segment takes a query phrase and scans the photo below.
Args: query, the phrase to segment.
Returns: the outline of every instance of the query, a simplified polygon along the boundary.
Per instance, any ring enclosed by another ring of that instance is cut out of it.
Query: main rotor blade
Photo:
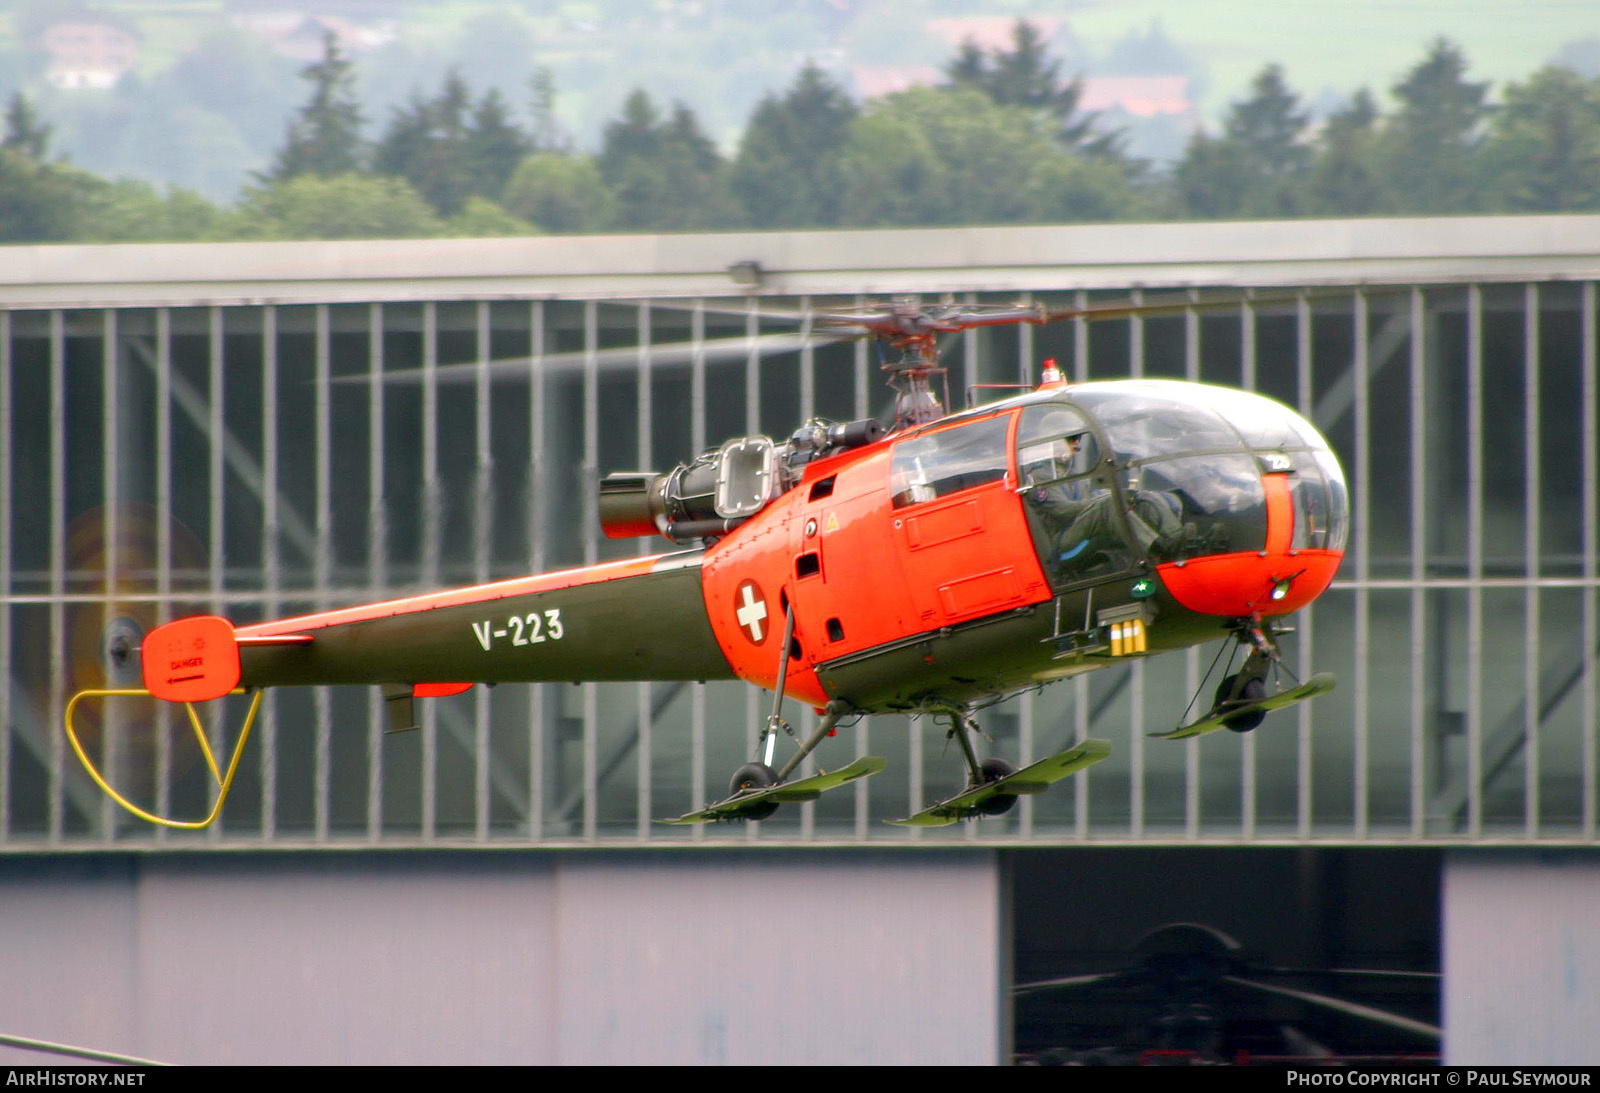
[[[1223,980],[1238,986],[1295,999],[1364,1020],[1384,1025],[1435,1040],[1442,1039],[1442,1028],[1372,1007],[1312,992],[1267,984],[1234,976],[1222,976]]]
[[[625,346],[501,358],[482,363],[474,361],[435,366],[431,373],[441,383],[474,381],[483,369],[491,377],[525,375],[535,369],[544,373],[581,371],[591,362],[602,371],[636,368],[642,359],[650,368],[680,366],[701,359],[709,363],[743,358],[752,353],[763,356],[799,351],[807,345],[819,346],[858,336],[834,331],[819,331],[808,334],[787,332],[711,340],[699,343],[678,342],[655,346]],[[422,367],[413,367],[335,377],[334,384],[368,383],[376,379],[396,384],[420,383],[428,371]]]
[[[1023,995],[1053,990],[1090,986],[1103,982],[1131,976],[1129,971],[1112,972],[1052,978],[1016,985],[1013,989],[1014,994]]]

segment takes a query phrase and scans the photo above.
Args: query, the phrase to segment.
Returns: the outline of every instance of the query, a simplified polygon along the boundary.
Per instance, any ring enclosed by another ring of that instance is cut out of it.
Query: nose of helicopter
[[[1349,523],[1349,504],[1343,474],[1330,445],[1310,423],[1284,405],[1253,393],[1201,385],[1145,381],[1105,385],[1104,392],[1078,396],[1092,405],[1119,459],[1125,460],[1129,521],[1147,559],[1179,605],[1201,614],[1229,617],[1282,615],[1301,609],[1328,588],[1342,559]]]
[[[1283,615],[1301,609],[1328,588],[1343,557],[1342,540],[1321,537],[1308,547],[1304,524],[1307,520],[1306,484],[1301,483],[1298,499],[1290,475],[1291,462],[1284,458],[1283,469],[1263,474],[1261,480],[1265,504],[1266,537],[1262,549],[1228,552],[1166,562],[1155,567],[1170,594],[1184,607],[1199,613],[1231,617]],[[1323,505],[1343,501],[1320,490]]]

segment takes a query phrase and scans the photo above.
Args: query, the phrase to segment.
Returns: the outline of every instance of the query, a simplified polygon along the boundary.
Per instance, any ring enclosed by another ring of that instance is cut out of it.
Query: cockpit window
[[[898,508],[927,501],[982,484],[1003,479],[1007,470],[1006,443],[1010,416],[1000,416],[909,438],[898,443],[893,456],[891,482],[893,506]]]
[[[1129,476],[1130,526],[1151,560],[1160,563],[1210,555],[1263,549],[1266,541],[1267,525],[1264,491],[1254,458],[1246,455],[1211,455],[1154,461],[1134,469]]]
[[[1022,486],[1039,486],[1090,473],[1098,463],[1098,446],[1084,419],[1074,410],[1058,404],[1028,406],[1022,414],[1017,433],[1018,469]]]
[[[1167,456],[1180,451],[1238,451],[1242,446],[1239,436],[1217,413],[1206,406],[1166,395],[1155,385],[1118,385],[1113,389],[1078,389],[1072,396],[1097,418],[1105,432],[1117,459],[1123,463]]]

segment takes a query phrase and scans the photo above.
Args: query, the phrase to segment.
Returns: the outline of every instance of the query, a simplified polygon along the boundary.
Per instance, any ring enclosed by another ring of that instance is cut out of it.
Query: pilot
[[[1019,453],[1019,467],[1031,511],[1038,518],[1046,534],[1045,561],[1054,582],[1074,580],[1101,566],[1107,552],[1123,545],[1114,510],[1114,494],[1088,477],[1095,464],[1096,445],[1093,435],[1082,429],[1082,423],[1064,413],[1045,417],[1035,432],[1051,438],[1024,445]],[[1063,435],[1049,436],[1059,429]]]

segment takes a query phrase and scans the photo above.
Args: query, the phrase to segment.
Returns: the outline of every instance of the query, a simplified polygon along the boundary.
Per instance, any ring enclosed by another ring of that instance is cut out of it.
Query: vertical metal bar
[[[1202,778],[1200,738],[1191,738],[1184,742],[1185,782],[1185,833],[1187,838],[1193,839],[1199,837],[1202,791]],[[1184,309],[1184,374],[1187,382],[1200,382],[1201,326],[1197,309],[1191,306]],[[1196,695],[1200,685],[1199,661],[1200,653],[1199,647],[1191,647],[1185,651],[1185,694]],[[1191,288],[1188,294],[1191,301],[1197,299],[1197,292]]]
[[[1415,839],[1424,836],[1427,811],[1425,732],[1426,656],[1426,592],[1423,585],[1427,575],[1427,520],[1429,505],[1426,486],[1427,450],[1425,300],[1422,288],[1414,286],[1410,292],[1410,529],[1410,627],[1411,631],[1409,716],[1410,726],[1410,832]]]
[[[1240,302],[1241,372],[1241,386],[1248,390],[1254,390],[1257,385],[1257,331],[1254,308],[1250,298],[1250,290],[1246,289],[1246,298]]]
[[[331,488],[332,473],[331,422],[331,337],[328,305],[320,304],[314,310],[314,461],[316,529],[313,579],[317,608],[322,611],[328,607],[332,565]],[[328,839],[331,784],[331,694],[327,686],[313,688],[315,743],[313,773],[314,781],[313,814],[315,841],[324,842]]]
[[[760,410],[760,356],[756,339],[759,332],[759,320],[755,309],[759,307],[759,300],[746,297],[745,333],[747,348],[745,362],[745,431],[751,435],[759,432]],[[747,754],[755,755],[758,747],[762,717],[760,710],[761,696],[754,684],[745,688],[744,702],[745,746]],[[751,842],[759,841],[761,826],[758,821],[746,825],[746,840]]]
[[[422,486],[422,584],[430,589],[438,586],[440,579],[442,528],[442,491],[439,480],[438,447],[438,386],[437,382],[438,330],[437,302],[430,300],[423,303],[422,320],[423,381],[421,426],[423,435]],[[436,831],[438,742],[436,703],[424,702],[421,714],[421,835],[424,842],[432,841]]]
[[[745,431],[749,434],[760,433],[760,355],[756,339],[759,333],[758,299],[746,297],[745,333],[747,345],[745,361]],[[745,688],[744,702],[745,746],[747,754],[756,756],[763,716],[761,712],[761,694],[753,684]],[[746,842],[758,842],[762,824],[758,821],[746,825]]]
[[[1033,691],[1027,691],[1019,698],[1018,751],[1018,767],[1025,767],[1035,760],[1035,695]],[[1025,839],[1033,834],[1034,809],[1032,795],[1026,795],[1021,799],[1018,818],[1018,834]]]
[[[598,347],[598,304],[591,299],[584,304],[583,459],[585,494],[585,511],[583,555],[587,565],[597,561],[598,493],[596,486],[599,474]],[[582,712],[583,834],[586,839],[593,840],[597,836],[598,748],[598,685],[587,681],[583,686]]]
[[[10,312],[0,309],[0,846],[9,842],[10,827],[11,691],[13,685],[11,637],[12,606],[10,600],[11,591],[13,518],[12,479],[15,472],[12,449],[12,333]]]
[[[1200,382],[1201,336],[1201,326],[1197,307],[1189,306],[1184,309],[1184,364],[1186,381],[1193,382]],[[1188,294],[1191,303],[1196,302],[1198,294],[1196,290],[1191,289]]]
[[[1467,734],[1468,834],[1475,838],[1481,834],[1482,820],[1482,669],[1484,492],[1483,473],[1483,310],[1481,285],[1474,283],[1468,287],[1468,517],[1467,521],[1468,597]]]
[[[545,491],[544,360],[545,338],[545,305],[543,301],[533,301],[530,310],[529,405],[530,435],[528,478],[530,489],[528,505],[528,561],[531,572],[541,572],[544,567],[546,552],[544,533],[543,502]],[[530,684],[527,690],[529,705],[529,794],[528,809],[530,841],[539,841],[543,834],[545,710],[546,706],[544,684]]]
[[[800,413],[802,421],[810,421],[815,415],[815,388],[816,384],[814,355],[812,301],[810,296],[801,296],[799,302],[802,315],[801,330],[800,381]],[[810,841],[815,833],[815,802],[803,802],[800,811],[800,839]],[[797,773],[801,776],[808,776],[816,772],[817,767],[814,755],[808,755]],[[805,711],[801,716],[805,735],[809,736],[817,720],[816,715]]]
[[[1142,377],[1144,368],[1144,321],[1141,315],[1135,313],[1128,318],[1129,330],[1129,375],[1135,378]],[[1143,294],[1141,289],[1133,289],[1130,293],[1130,299],[1133,306],[1138,307],[1143,304]]]
[[[1539,828],[1540,716],[1540,591],[1537,584],[1540,573],[1540,504],[1541,496],[1540,435],[1540,344],[1539,337],[1540,297],[1537,284],[1529,283],[1524,287],[1524,425],[1525,440],[1524,559],[1525,572],[1524,603],[1526,636],[1523,644],[1524,706],[1524,833],[1529,840],[1537,837]]]
[[[367,560],[369,586],[375,600],[386,594],[388,583],[388,550],[385,463],[384,316],[382,303],[371,303],[368,310],[368,365],[369,369],[368,412],[369,418]],[[382,835],[384,701],[378,688],[368,688],[367,745],[368,762],[366,827],[368,842],[377,842]]]
[[[1086,769],[1074,778],[1074,836],[1080,841],[1088,839],[1089,831],[1091,771]],[[1074,691],[1074,745],[1089,738],[1089,706],[1090,698],[1089,675],[1081,674],[1071,680]]]
[[[908,719],[908,815],[913,815],[923,808],[923,791],[925,780],[923,714],[912,714]],[[921,841],[923,829],[912,827],[907,829],[907,836],[910,841]]]
[[[859,419],[868,416],[871,412],[868,388],[869,376],[869,358],[868,343],[866,339],[857,339],[854,344],[854,375],[855,389],[854,418]],[[855,307],[865,307],[867,297],[859,295],[855,299]],[[866,779],[860,779],[858,783],[864,790]]]
[[[853,346],[854,382],[854,419],[866,418],[871,413],[868,389],[868,346],[866,340],[858,339]],[[855,832],[858,840],[867,839],[870,810],[870,778],[856,779],[854,786]],[[869,755],[870,717],[863,715],[857,723],[857,758]],[[858,307],[864,305],[865,297],[857,296],[855,302]]]
[[[278,308],[268,304],[261,311],[261,567],[266,576],[267,590],[262,609],[268,618],[278,614],[278,592],[282,586],[282,563],[278,550]],[[278,780],[278,739],[277,692],[268,689],[261,702],[261,842],[271,842],[277,822]]]
[[[105,537],[103,581],[107,622],[117,598],[121,562],[118,502],[120,494],[118,475],[120,460],[118,377],[116,365],[117,312],[108,308],[102,312],[102,515]],[[109,703],[102,707],[102,753],[105,772],[112,785],[119,785],[119,754],[124,741],[124,723]],[[108,795],[101,797],[101,832],[108,841],[115,837],[118,825],[117,806]]]
[[[757,339],[759,332],[759,319],[755,309],[759,306],[756,300],[747,299],[746,304],[750,309],[745,316],[745,335],[747,343],[745,362],[745,432],[756,435],[760,430],[760,354]]]
[[[1080,316],[1073,320],[1074,354],[1074,382],[1086,382],[1089,378],[1089,327],[1087,319]],[[1074,306],[1081,311],[1088,307],[1088,293],[1080,289],[1075,295]]]
[[[653,803],[653,718],[650,682],[636,684],[637,747],[636,752],[636,838],[646,842],[651,835]],[[651,367],[651,348],[653,337],[651,309],[647,302],[639,302],[636,321],[637,363],[637,400],[638,410],[636,436],[639,469],[647,469],[653,465],[653,409]],[[754,412],[750,389],[751,376],[756,370],[754,342],[756,318],[753,312],[746,316],[746,335],[752,340],[746,363],[746,418],[748,424]],[[641,554],[649,553],[653,545],[649,540],[641,539],[638,546]],[[747,432],[756,432],[755,427],[747,427]]]
[[[1581,317],[1582,461],[1582,530],[1584,591],[1582,605],[1582,644],[1581,829],[1584,838],[1592,840],[1596,834],[1596,803],[1597,721],[1600,717],[1600,697],[1597,686],[1596,657],[1600,642],[1600,620],[1597,616],[1597,556],[1600,552],[1600,492],[1600,465],[1600,413],[1596,413],[1600,387],[1597,377],[1597,327],[1595,282],[1585,281],[1581,290]]]
[[[1035,327],[1028,323],[1018,325],[1017,381],[1026,389],[1036,385],[1035,374]],[[1033,293],[1025,292],[1019,295],[1018,302],[1025,307],[1033,303]]]
[[[493,462],[489,395],[490,309],[488,301],[478,301],[476,311],[475,436],[476,444],[476,477],[473,512],[475,580],[481,584],[489,581],[493,512]],[[491,697],[488,687],[478,686],[473,689],[475,721],[474,731],[474,828],[476,841],[483,843],[489,838],[491,745],[490,741]]]
[[[264,606],[266,617],[272,617],[280,611],[281,563],[278,506],[278,376],[276,307],[267,304],[262,310],[262,434],[263,438],[262,491],[263,564],[267,589]],[[270,688],[263,696],[261,766],[261,839],[270,843],[275,834],[277,757],[276,695]]]
[[[208,514],[208,580],[212,613],[222,617],[229,612],[224,596],[225,552],[225,508],[224,504],[225,470],[224,441],[225,437],[224,318],[221,307],[208,308],[208,338],[207,351],[208,389],[207,418],[209,503]],[[219,713],[212,716],[210,730],[214,748],[220,752],[226,727],[224,717]],[[207,831],[207,839],[213,843],[221,842],[225,829],[221,817]],[[108,362],[114,363],[115,357],[108,344]],[[108,311],[108,322],[112,322],[115,313]]]
[[[156,310],[157,359],[156,364],[156,563],[158,603],[156,614],[158,622],[167,622],[171,617],[172,497],[172,392],[171,313],[167,307]],[[159,777],[158,813],[170,814],[173,769],[169,758]],[[155,717],[160,741],[168,741],[171,710],[166,704],[160,704]],[[158,841],[169,833],[163,826],[157,833]]]
[[[1136,659],[1130,667],[1130,728],[1131,746],[1130,769],[1130,834],[1137,839],[1144,834],[1145,812],[1145,794],[1144,663]]]
[[[1303,841],[1311,837],[1313,812],[1312,703],[1300,703],[1297,714],[1296,775],[1296,834]],[[1296,299],[1296,385],[1298,410],[1308,421],[1312,420],[1314,408],[1312,314],[1309,299],[1302,290]],[[1313,607],[1309,605],[1301,612],[1297,670],[1302,678],[1309,678],[1313,637]]]
[[[1240,750],[1241,778],[1241,834],[1248,839],[1254,836],[1256,824],[1258,770],[1257,739],[1254,734],[1246,734]],[[1257,387],[1257,347],[1255,313],[1246,289],[1246,299],[1240,301],[1240,338],[1241,342],[1240,365],[1241,386],[1248,391]]]
[[[1370,434],[1369,309],[1366,294],[1358,288],[1353,299],[1354,392],[1353,409],[1356,470],[1355,492],[1355,575],[1357,582],[1354,622],[1354,763],[1353,780],[1355,837],[1367,837],[1370,803],[1369,755],[1370,649],[1370,514],[1372,446]]]
[[[64,314],[59,310],[52,310],[49,323],[50,389],[49,432],[50,467],[49,504],[50,550],[50,711],[48,795],[48,840],[52,845],[61,841],[64,825],[63,734],[52,730],[63,721],[62,698],[65,676],[64,648],[65,626],[63,597],[65,593],[65,486],[66,464],[65,433],[66,414]]]
[[[798,302],[802,313],[801,329],[800,378],[800,417],[802,421],[810,421],[815,415],[815,349],[813,341],[813,319],[810,296],[802,296]]]
[[[969,328],[962,333],[962,380],[960,388],[964,406],[981,401],[980,393],[974,391],[972,400],[967,399],[967,392],[981,381],[979,362],[980,345],[978,328]],[[977,293],[968,291],[965,295],[965,302],[969,305],[976,304]]]
[[[691,315],[691,451],[698,453],[706,447],[706,392],[705,323],[704,300],[696,299]],[[706,697],[704,684],[692,684],[691,727],[691,801],[706,801]],[[695,825],[691,838],[697,841],[704,839],[704,825]]]

